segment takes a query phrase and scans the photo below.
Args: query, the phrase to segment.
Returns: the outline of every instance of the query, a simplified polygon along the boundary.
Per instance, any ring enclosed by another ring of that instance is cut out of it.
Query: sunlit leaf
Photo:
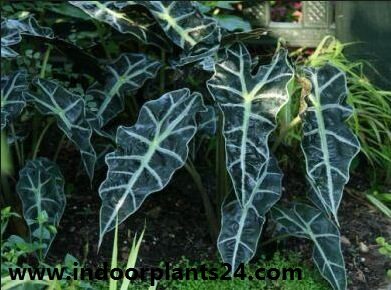
[[[23,19],[19,20],[13,19],[9,19],[5,20],[6,22],[6,26],[10,29],[14,29],[20,32],[20,34],[23,34],[35,36],[39,36],[49,38],[53,38],[54,36],[53,31],[52,29],[48,27],[44,27],[40,26],[35,18],[31,15],[29,15],[29,16]]]
[[[91,139],[92,131],[86,119],[85,102],[81,96],[72,93],[61,86],[56,82],[38,78],[33,80],[33,84],[38,88],[38,94],[33,94],[29,93],[25,94],[27,99],[33,102],[37,108],[42,114],[53,115],[55,116],[59,127],[70,140],[79,148],[86,172],[92,181],[94,173],[94,168],[96,160],[96,154],[91,144]]]
[[[133,3],[122,3],[118,1],[68,1],[73,5],[81,9],[91,17],[99,21],[107,23],[119,32],[129,34],[146,44],[150,44],[162,48],[167,48],[167,44],[164,38],[153,32],[152,27],[153,23],[146,23],[137,19],[132,19],[119,10]]]
[[[341,251],[340,238],[340,234],[337,227],[319,210],[304,204],[295,204],[292,209],[288,209],[280,207],[275,207],[271,210],[272,218],[278,222],[288,233],[296,237],[310,239],[314,244],[313,259],[323,277],[331,284],[333,288],[339,290],[346,289],[346,276],[343,256]]]
[[[28,86],[27,79],[26,80],[27,75],[25,71],[19,71],[14,73],[10,76],[2,76],[1,79],[1,131],[5,128],[7,124],[20,114],[26,103],[22,93],[27,90]]]
[[[196,113],[204,109],[202,97],[199,93],[190,94],[189,89],[179,89],[165,94],[157,100],[150,101],[144,104],[140,111],[139,117],[135,125],[131,127],[120,126],[117,132],[116,141],[118,149],[106,155],[106,162],[108,166],[108,171],[106,179],[100,186],[99,191],[102,202],[100,217],[100,244],[105,233],[114,228],[117,216],[120,224],[137,210],[145,199],[152,193],[160,190],[165,187],[176,170],[184,165],[188,155],[188,144],[196,132],[196,122],[195,117]]]
[[[15,57],[19,54],[9,47],[18,43],[21,41],[21,36],[18,30],[14,29],[8,28],[6,24],[6,21],[2,21],[1,24],[1,57],[4,58],[10,58]]]
[[[166,34],[175,44],[183,49],[183,54],[177,64],[182,65],[201,60],[215,53],[219,48],[221,36],[220,28],[215,19],[203,16],[192,1],[133,1],[145,6],[151,12]]]
[[[352,109],[345,103],[347,95],[346,76],[342,71],[330,65],[326,65],[318,69],[306,68],[304,71],[306,76],[311,82],[312,86],[310,94],[307,99],[307,103],[308,107],[302,116],[303,122],[303,129],[302,148],[305,156],[307,173],[308,179],[311,185],[311,197],[316,205],[326,212],[328,215],[333,216],[338,224],[337,214],[338,208],[342,197],[344,185],[349,181],[349,169],[351,162],[360,149],[360,144],[345,122],[352,115]]]
[[[1,57],[8,58],[16,57],[19,54],[9,47],[18,43],[22,40],[22,34],[37,36],[49,38],[53,38],[53,32],[51,28],[45,27],[40,26],[35,18],[31,14],[29,16],[23,19],[6,19],[1,22]]]
[[[16,187],[17,192],[22,201],[23,207],[23,215],[30,230],[30,235],[31,241],[44,244],[44,255],[46,255],[56,234],[51,227],[57,228],[65,208],[64,179],[57,165],[53,162],[45,158],[39,158],[27,162],[25,167],[20,172],[20,177]]]

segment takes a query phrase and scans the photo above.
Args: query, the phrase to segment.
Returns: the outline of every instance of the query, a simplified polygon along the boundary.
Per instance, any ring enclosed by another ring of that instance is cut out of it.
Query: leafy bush
[[[23,204],[23,214],[30,231],[30,239],[39,246],[41,263],[49,249],[65,207],[64,177],[55,162],[67,138],[79,152],[84,170],[91,183],[96,181],[96,172],[102,170],[102,159],[107,164],[106,179],[100,184],[99,193],[102,203],[100,214],[100,246],[106,233],[133,214],[149,195],[164,188],[178,169],[184,166],[193,178],[202,196],[206,213],[222,259],[236,269],[240,263],[247,263],[254,257],[265,220],[270,219],[278,225],[277,230],[310,240],[314,243],[313,259],[322,275],[334,289],[346,289],[346,273],[340,245],[338,210],[345,185],[349,179],[349,167],[360,148],[358,140],[346,122],[354,112],[346,103],[348,95],[346,75],[336,64],[330,63],[306,66],[293,66],[285,48],[278,48],[269,64],[261,64],[251,57],[246,41],[260,36],[260,31],[233,33],[223,28],[216,19],[204,15],[197,3],[180,1],[165,2],[161,1],[70,1],[62,4],[18,4],[7,6],[7,18],[2,21],[2,63],[1,98],[1,130],[18,159],[19,177],[15,188]],[[302,120],[301,143],[309,190],[308,199],[315,207],[307,203],[280,204],[282,172],[271,148],[279,112],[292,105],[291,90],[294,78],[300,81],[301,95],[298,101],[302,106],[296,120]],[[196,152],[205,138],[215,147],[218,162],[216,166],[218,188],[215,199],[221,210],[221,228],[218,238],[216,232],[219,214],[213,207],[213,201],[204,189],[201,176],[193,163],[198,161]],[[50,12],[81,30],[60,30],[58,19],[39,19],[56,29],[41,26],[33,16],[24,12],[17,13],[14,9]],[[2,185],[7,201],[13,200],[8,178],[2,171]],[[45,143],[54,144],[53,158],[38,157]],[[44,139],[53,124],[58,124],[59,140]],[[47,45],[42,61],[34,50],[42,47],[42,43]],[[92,26],[97,34],[83,30],[83,25]],[[130,119],[135,121],[133,126],[126,126]],[[141,89],[142,99],[136,92]]]
[[[178,290],[187,289],[193,290],[214,289],[218,290],[233,289],[243,290],[262,289],[281,289],[288,290],[292,289],[314,290],[329,289],[329,287],[325,281],[322,281],[320,276],[315,271],[300,264],[300,256],[294,253],[290,252],[287,258],[282,257],[282,255],[276,252],[271,260],[266,263],[259,263],[247,265],[245,270],[246,274],[254,276],[256,269],[263,267],[266,268],[275,268],[279,269],[286,268],[293,268],[302,267],[304,275],[302,280],[270,281],[264,281],[233,279],[222,283],[217,280],[204,281],[202,280],[191,280],[184,283],[180,281],[161,281],[160,285],[168,289]],[[208,262],[202,263],[208,266],[209,269],[216,268],[217,272],[220,277],[226,270],[221,264]],[[184,258],[177,266],[191,268],[197,267],[197,265],[193,265]]]

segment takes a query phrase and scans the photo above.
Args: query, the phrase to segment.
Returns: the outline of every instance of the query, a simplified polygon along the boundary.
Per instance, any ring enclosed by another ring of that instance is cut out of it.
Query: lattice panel
[[[309,27],[325,27],[329,26],[330,22],[330,3],[327,1],[304,1],[303,6],[304,26]]]

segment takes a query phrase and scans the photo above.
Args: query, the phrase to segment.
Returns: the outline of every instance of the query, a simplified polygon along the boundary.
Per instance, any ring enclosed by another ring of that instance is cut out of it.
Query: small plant
[[[135,236],[129,253],[127,262],[126,269],[133,268],[135,267],[138,254],[144,234],[145,228],[138,238],[136,234]],[[111,269],[118,268],[118,219],[116,223],[114,239],[113,246],[111,264]],[[111,278],[110,275],[109,286],[109,290],[125,290],[129,289],[130,285],[130,280],[124,278],[122,282],[121,287],[118,287],[118,281]]]
[[[69,281],[65,279],[60,281],[51,279],[47,275],[43,275],[43,279],[41,280],[36,279],[32,280],[26,275],[24,279],[12,280],[8,270],[11,268],[15,269],[20,267],[27,268],[32,268],[26,261],[37,252],[41,253],[47,249],[47,248],[43,241],[26,241],[21,237],[16,235],[12,235],[5,239],[2,234],[6,231],[9,219],[11,217],[19,218],[19,215],[11,211],[10,206],[1,210],[2,233],[1,242],[1,259],[2,263],[1,272],[1,289],[20,289],[17,287],[34,287],[34,289],[40,289],[45,286],[49,289],[92,289],[91,285],[85,281]],[[75,263],[80,264],[76,258],[68,254],[65,258],[62,264],[59,264],[54,267],[50,267],[52,271],[57,268],[59,272],[62,268],[65,270],[64,275],[72,273]],[[40,267],[48,268],[49,266],[43,261],[41,255],[37,266]]]
[[[322,290],[331,289],[328,285],[314,269],[304,266],[301,262],[301,257],[297,253],[289,252],[286,258],[277,251],[269,261],[253,263],[245,266],[243,272],[247,275],[254,277],[257,269],[262,268],[268,269],[273,268],[278,269],[287,268],[294,269],[300,267],[303,271],[303,276],[301,280],[261,280],[255,280],[250,281],[246,279],[243,280],[238,278],[222,282],[218,280],[211,279],[207,281],[199,279],[192,279],[183,284],[183,281],[176,281],[162,280],[160,284],[164,289],[181,290],[205,290],[209,289],[222,290],[236,289],[234,290],[268,290],[277,289],[292,290],[296,289],[311,290]],[[216,268],[216,274],[220,277],[226,272],[226,268],[221,265],[221,263],[210,261],[202,261],[202,265],[206,265],[208,269]],[[190,262],[187,258],[182,258],[177,265],[172,267],[187,268],[197,268],[200,264]]]
[[[22,280],[12,280],[8,272],[8,268],[17,268],[21,259],[26,259],[31,254],[42,249],[47,249],[47,247],[41,243],[35,242],[25,242],[21,237],[13,235],[6,240],[1,240],[2,275],[1,284],[2,289],[15,289],[14,287],[22,286],[26,287],[33,286],[35,287],[48,286],[44,289],[97,289],[107,289],[106,281],[96,283],[85,280],[81,281],[69,279],[57,280],[50,279],[48,275],[43,276],[43,280],[30,280],[27,276]],[[38,267],[50,268],[52,272],[56,268],[60,270],[65,269],[63,276],[72,275],[76,265],[83,265],[74,257],[67,253],[63,263],[52,267],[41,261]],[[135,266],[144,233],[144,230],[139,237],[134,237],[127,261],[126,268],[134,268]],[[112,257],[110,270],[118,267],[118,227],[116,227],[113,245]],[[11,216],[16,217],[20,217],[8,207],[1,210],[2,232],[6,231],[8,221]],[[120,290],[133,289],[128,279],[124,279],[120,287],[117,287],[118,281],[114,280],[110,278],[108,286],[110,290]],[[23,268],[30,268],[28,264],[23,263]],[[153,286],[150,290],[155,289]]]
[[[387,242],[386,241],[384,237],[378,237],[377,239],[376,237],[376,242],[379,246],[379,253],[386,256],[386,257],[391,258],[391,245]]]
[[[314,59],[304,65],[293,65],[285,48],[278,47],[269,64],[261,65],[251,55],[245,41],[260,35],[254,32],[232,34],[215,19],[204,15],[196,2],[184,1],[70,1],[59,5],[71,10],[73,15],[98,27],[101,54],[96,56],[91,46],[81,48],[70,40],[60,40],[51,28],[40,26],[32,15],[4,19],[2,23],[1,50],[3,73],[1,83],[1,129],[15,155],[14,167],[19,169],[19,178],[6,176],[1,182],[7,203],[12,203],[14,187],[23,204],[23,215],[30,232],[30,243],[39,245],[38,258],[42,263],[57,232],[66,204],[64,191],[65,179],[56,161],[67,140],[79,151],[83,170],[91,184],[96,181],[96,171],[101,170],[104,159],[106,175],[98,190],[101,199],[99,247],[108,232],[116,228],[112,267],[117,263],[117,226],[137,211],[150,195],[165,188],[178,170],[184,166],[191,175],[201,193],[213,237],[217,235],[220,216],[221,226],[216,244],[223,260],[232,265],[233,272],[242,263],[247,263],[255,256],[265,220],[275,221],[278,230],[313,242],[313,259],[321,274],[334,289],[346,289],[347,283],[344,260],[341,252],[338,213],[345,185],[349,180],[349,170],[352,160],[360,150],[359,141],[346,122],[352,115],[357,123],[362,119],[347,103],[349,96],[347,74],[335,63],[314,63]],[[272,149],[278,114],[294,101],[302,105],[294,121],[303,124],[300,136],[308,188],[308,202],[286,204],[280,201],[283,173]],[[208,135],[216,150],[217,196],[212,199],[203,188],[201,176],[197,170],[197,154],[190,155],[190,149],[199,148],[200,136]],[[27,57],[18,51],[25,38],[38,38],[47,45],[38,69],[32,66],[19,66],[13,61]],[[60,73],[51,68],[51,58],[62,46],[77,52],[84,59],[85,69],[74,78],[76,66],[65,69],[68,59],[60,58]],[[124,35],[133,40],[132,44],[120,43],[109,49],[102,31]],[[298,100],[292,100],[292,89],[295,78],[302,93]],[[58,139],[45,139],[56,123]],[[55,144],[55,149],[41,156],[45,143]],[[133,265],[141,237],[128,261]],[[368,157],[379,156],[378,152],[368,150]],[[117,289],[116,281],[110,281],[110,289]],[[121,289],[127,288],[129,284],[123,282]],[[128,126],[129,120],[136,120],[132,126]],[[212,204],[222,209],[217,213]],[[7,186],[11,179],[13,187]],[[125,50],[115,58],[111,57]],[[359,130],[353,130],[361,137]]]
[[[391,260],[391,244],[390,244],[386,241],[384,237],[380,237],[376,238],[376,243],[378,244],[379,248],[378,250],[380,254],[384,255],[385,256]],[[391,278],[391,269],[387,269],[387,276],[390,280]]]

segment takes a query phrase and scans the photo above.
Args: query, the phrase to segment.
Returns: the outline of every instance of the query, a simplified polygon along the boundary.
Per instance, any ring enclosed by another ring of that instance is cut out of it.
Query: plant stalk
[[[165,73],[164,68],[161,68],[159,74],[159,81],[160,95],[164,94],[165,90]],[[166,56],[164,51],[162,49],[161,54],[161,60],[164,65],[166,57]]]
[[[48,47],[45,53],[43,62],[40,73],[40,78],[44,78],[45,76],[47,64],[49,59],[52,48],[51,44],[50,46],[49,44]]]
[[[14,139],[15,145],[15,149],[18,160],[18,163],[20,167],[22,167],[24,162],[23,163],[21,152],[19,145],[19,142],[17,141],[15,129],[13,124],[10,125],[10,126],[12,134]]]
[[[298,115],[284,128],[281,131],[275,143],[273,144],[272,151],[275,152],[277,148],[278,147],[289,132],[291,129],[295,127],[301,123],[301,119],[299,115]]]
[[[185,168],[188,172],[192,178],[198,190],[201,194],[205,210],[206,216],[208,221],[210,234],[212,239],[216,240],[218,236],[218,224],[216,216],[213,207],[206,190],[202,183],[201,178],[198,172],[189,158],[186,164],[185,163]]]
[[[54,120],[55,119],[49,119],[49,120],[44,128],[41,133],[38,139],[36,145],[35,143],[34,151],[32,155],[32,158],[33,160],[36,159],[38,153],[44,136],[51,125],[53,124]]]
[[[63,134],[59,142],[53,158],[53,162],[56,162],[57,159],[63,145],[65,138],[65,134]]]
[[[290,234],[281,234],[283,235],[279,235],[271,238],[263,242],[261,242],[261,245],[262,247],[269,244],[273,243],[273,242],[287,238],[291,236]]]

